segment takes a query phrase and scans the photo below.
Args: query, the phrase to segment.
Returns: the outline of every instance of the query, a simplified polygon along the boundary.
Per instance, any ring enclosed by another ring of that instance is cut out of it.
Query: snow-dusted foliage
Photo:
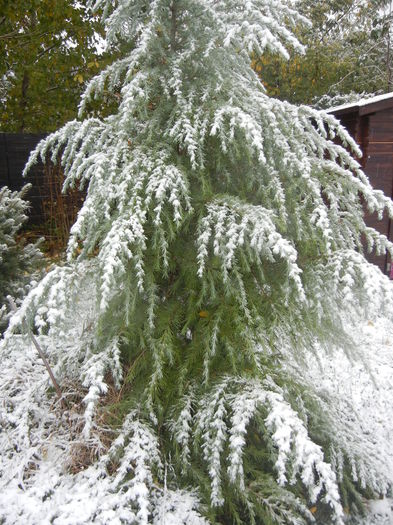
[[[356,104],[360,102],[363,102],[376,96],[381,93],[371,93],[363,92],[361,93],[351,92],[346,94],[326,94],[320,97],[316,97],[313,101],[313,106],[319,109],[324,109],[328,110],[335,107],[347,105]]]
[[[0,413],[0,419],[3,429],[0,435],[1,454],[0,503],[0,518],[7,523],[88,523],[98,523],[104,525],[111,523],[150,523],[149,516],[153,510],[156,516],[154,523],[171,523],[172,515],[179,519],[176,523],[203,525],[207,523],[197,512],[199,501],[194,493],[185,491],[175,491],[157,486],[155,477],[162,467],[157,438],[153,431],[132,412],[128,414],[117,437],[105,454],[98,434],[86,441],[80,431],[80,418],[74,411],[62,410],[52,405],[45,393],[47,382],[45,370],[37,360],[34,351],[18,336],[8,346],[3,365],[9,380],[4,382],[2,390],[5,395]],[[68,472],[72,462],[80,460],[80,456],[84,451],[84,447],[95,452],[95,462],[87,469],[73,475]]]
[[[78,185],[86,188],[86,200],[71,231],[67,262],[54,268],[28,295],[11,322],[2,345],[2,360],[7,373],[1,381],[2,407],[0,515],[6,523],[148,523],[195,524],[216,523],[261,524],[344,523],[345,512],[356,512],[362,495],[388,493],[392,482],[389,408],[393,387],[385,377],[378,392],[372,379],[393,362],[382,341],[372,352],[376,371],[367,375],[366,344],[352,325],[393,311],[393,288],[389,280],[363,258],[363,250],[392,251],[390,240],[365,226],[363,210],[393,215],[393,202],[372,188],[353,155],[360,154],[356,143],[330,114],[268,98],[250,65],[250,53],[267,50],[287,56],[292,48],[302,50],[290,28],[302,21],[291,0],[152,0],[89,1],[93,10],[102,11],[109,45],[125,54],[90,82],[80,104],[80,118],[43,140],[31,155],[26,171],[40,157],[62,158],[66,188]],[[62,400],[55,399],[44,368],[24,338],[25,330],[36,333],[62,392]],[[19,500],[17,515],[6,501]],[[356,363],[362,381],[350,377]],[[380,431],[377,437],[372,432],[375,423]]]
[[[7,302],[7,296],[9,295],[15,300],[21,299],[28,291],[31,275],[38,267],[41,260],[41,254],[36,243],[35,245],[26,243],[18,236],[23,225],[27,220],[27,211],[29,204],[23,199],[29,188],[28,184],[19,192],[13,192],[6,187],[0,188],[0,330],[4,330],[7,323],[9,311],[9,306]]]
[[[274,384],[263,385],[260,381],[231,378],[227,377],[211,392],[200,399],[200,408],[196,410],[194,418],[203,443],[204,458],[209,466],[209,473],[212,485],[211,496],[212,504],[218,506],[223,504],[221,489],[221,457],[227,440],[229,452],[227,457],[229,482],[246,491],[243,466],[243,450],[246,444],[247,428],[259,407],[265,408],[268,414],[264,421],[264,429],[270,434],[269,438],[277,453],[272,452],[274,465],[277,475],[277,482],[281,487],[288,483],[287,472],[291,471],[291,484],[295,483],[298,473],[305,487],[309,490],[311,503],[315,503],[322,490],[325,500],[334,510],[336,520],[339,524],[343,517],[336,476],[330,465],[324,462],[322,449],[308,437],[306,428],[297,414],[284,399],[282,394]]]

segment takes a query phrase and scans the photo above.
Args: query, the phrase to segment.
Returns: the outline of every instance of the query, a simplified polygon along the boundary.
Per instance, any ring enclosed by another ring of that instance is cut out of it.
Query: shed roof
[[[346,104],[334,107],[327,110],[328,113],[332,113],[336,116],[352,113],[359,113],[359,115],[365,115],[373,113],[387,109],[393,108],[393,92],[365,99],[361,99],[353,103]]]

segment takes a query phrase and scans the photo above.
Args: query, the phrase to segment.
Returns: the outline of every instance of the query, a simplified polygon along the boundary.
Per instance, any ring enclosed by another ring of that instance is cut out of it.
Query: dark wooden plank
[[[368,146],[368,155],[369,157],[374,156],[385,155],[389,155],[393,158],[393,141],[391,142],[370,142]]]
[[[371,171],[375,172],[380,171],[385,169],[388,170],[392,167],[392,154],[387,152],[382,152],[377,154],[372,155],[368,154],[365,168],[366,172]]]
[[[4,134],[6,142],[8,161],[9,185],[11,189],[16,190],[20,189],[26,182],[22,175],[23,170],[29,157],[31,151],[35,148],[38,143],[45,135],[27,134]],[[34,167],[34,171],[38,170],[42,170],[42,166]]]
[[[352,113],[348,115],[344,115],[340,120],[340,122],[346,129],[352,137],[356,138],[358,130],[359,122],[358,114],[356,113]]]
[[[369,179],[370,183],[374,189],[381,190],[385,195],[390,196],[392,192],[392,183],[391,176],[389,177],[385,177],[369,175]]]
[[[388,121],[392,118],[393,112],[393,108],[381,111],[369,115],[370,121],[371,123],[380,122],[390,122]]]
[[[359,106],[355,104],[349,107],[341,109],[334,110],[334,107],[332,110],[328,110],[328,113],[330,113],[340,119],[348,115],[358,115],[359,113]]]
[[[369,116],[370,121],[369,128],[370,128],[369,132],[370,142],[393,142],[393,110],[391,109],[387,111],[382,111]]]
[[[0,134],[0,186],[9,186],[9,178],[8,161],[7,148],[6,139],[4,134]]]
[[[391,198],[393,190],[393,97],[387,100],[361,107],[354,106],[338,112],[334,113],[355,139],[361,148],[363,153],[361,163],[373,187],[382,191]],[[393,240],[393,229],[391,221],[385,214],[381,222],[375,214],[365,213],[366,224]],[[379,256],[372,254],[367,254],[367,259],[378,266],[382,271],[386,273],[388,259],[387,255]]]
[[[33,223],[40,223],[43,221],[42,198],[38,180],[43,179],[43,165],[38,163],[31,171],[26,178],[22,178],[22,172],[31,152],[36,146],[40,140],[47,135],[41,134],[22,134],[0,133],[0,186],[6,185],[13,191],[19,191],[26,183],[30,183],[32,186],[24,198],[30,202],[29,217],[29,221]]]
[[[392,97],[372,103],[367,104],[360,107],[359,110],[359,114],[360,116],[367,115],[371,114],[371,113],[382,112],[393,108],[393,95]]]

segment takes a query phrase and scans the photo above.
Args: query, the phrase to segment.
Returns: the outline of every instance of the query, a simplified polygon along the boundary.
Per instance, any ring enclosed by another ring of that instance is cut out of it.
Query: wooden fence
[[[41,139],[45,138],[46,134],[22,134],[0,133],[0,186],[7,186],[14,191],[18,191],[27,183],[33,185],[26,196],[31,206],[29,214],[28,227],[39,236],[43,234],[49,244],[55,244],[57,248],[64,247],[67,241],[70,227],[74,221],[77,213],[81,206],[84,196],[77,190],[70,192],[66,195],[62,194],[62,187],[64,178],[60,165],[55,166],[49,161],[44,164],[40,162],[35,165],[28,174],[26,178],[22,178],[22,172],[31,152]]]
[[[26,178],[21,177],[25,165],[29,157],[30,151],[33,150],[40,140],[46,136],[43,134],[18,134],[0,133],[0,186],[8,186],[12,191],[19,190],[28,182],[33,185],[26,198],[31,202],[30,218],[30,222],[35,223],[43,223],[45,219],[42,208],[42,201],[43,197],[40,182],[43,177],[45,167],[41,164],[37,164],[31,171]]]

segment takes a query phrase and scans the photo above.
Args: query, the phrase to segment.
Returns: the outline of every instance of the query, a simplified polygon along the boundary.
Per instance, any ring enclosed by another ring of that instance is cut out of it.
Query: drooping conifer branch
[[[372,444],[369,434],[350,420],[350,413],[331,391],[325,395],[308,372],[313,361],[328,362],[338,341],[350,341],[345,323],[375,315],[393,303],[391,282],[363,258],[363,238],[380,251],[393,248],[390,241],[364,224],[364,203],[372,212],[393,214],[392,201],[372,188],[353,155],[360,154],[357,144],[331,115],[269,98],[250,65],[250,53],[287,53],[303,49],[292,32],[297,23],[305,23],[290,0],[206,0],[97,0],[88,3],[95,10],[102,9],[109,44],[125,54],[90,82],[81,101],[80,121],[73,121],[41,142],[31,157],[26,170],[40,157],[62,155],[66,189],[80,183],[86,188],[86,200],[71,231],[67,263],[52,270],[27,297],[6,334],[9,356],[15,351],[12,345],[23,318],[43,334],[58,378],[72,378],[84,409],[81,439],[94,442],[107,410],[114,417],[118,434],[105,456],[76,480],[77,484],[95,478],[100,499],[94,503],[94,516],[104,519],[121,507],[125,521],[160,523],[164,518],[177,524],[229,521],[240,523],[312,523],[310,508],[316,507],[324,523],[343,523],[343,500],[361,490],[357,482],[384,493],[391,482],[391,473],[372,455],[363,454]],[[116,94],[117,107],[105,118],[91,109],[109,93]],[[25,401],[17,380],[3,387],[11,407],[14,397]],[[378,439],[389,465],[393,464],[391,448],[384,432]],[[10,431],[15,441],[26,434],[26,427]],[[117,395],[115,407],[103,406]]]

